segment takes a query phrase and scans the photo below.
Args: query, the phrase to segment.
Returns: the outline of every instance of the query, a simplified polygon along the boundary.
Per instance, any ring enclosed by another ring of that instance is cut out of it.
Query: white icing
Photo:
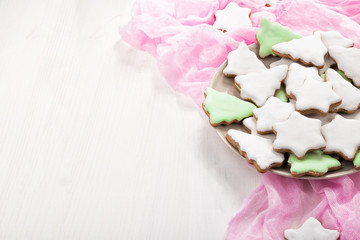
[[[347,119],[337,114],[334,119],[334,120],[327,124],[322,127],[321,131],[327,143],[326,147],[325,152],[331,152],[342,153],[346,158],[350,160],[354,158],[358,148],[360,145],[360,120],[351,119]]]
[[[304,84],[300,87],[293,90],[292,93],[296,98],[296,110],[304,111],[305,110],[313,109],[321,111],[327,113],[329,110],[330,105],[340,102],[342,98],[332,90],[332,84],[329,82],[320,82],[315,80],[311,78],[306,78]]]
[[[219,10],[215,12],[216,20],[213,25],[215,28],[229,32],[233,31],[237,29],[242,28],[252,27],[252,25],[251,21],[249,17],[251,12],[251,9],[247,8],[243,8],[239,7],[236,3],[232,2],[231,1],[223,10]]]
[[[308,218],[305,222],[300,228],[296,229],[289,229],[285,230],[284,234],[286,239],[289,240],[311,240],[309,239],[318,240],[335,240],[339,238],[339,233],[337,230],[333,230],[325,229],[318,220],[312,217]]]
[[[322,67],[324,64],[324,57],[327,53],[327,49],[321,40],[320,35],[313,35],[311,36],[303,37],[299,39],[294,39],[288,42],[284,42],[276,44],[272,47],[273,51],[283,54],[290,55],[294,59],[300,59],[304,62],[310,64],[310,63],[318,67]]]
[[[295,62],[290,59],[286,58],[282,58],[279,60],[274,62],[269,65],[271,69],[272,68],[280,65],[288,65],[288,66],[293,63]]]
[[[313,119],[306,117],[295,111],[290,116],[286,121],[277,123],[274,124],[273,128],[276,133],[276,139],[274,142],[273,146],[275,150],[289,150],[293,153],[299,158],[303,158],[309,150],[316,150],[325,147],[326,143],[320,132],[321,126],[321,121],[317,119]]]
[[[254,117],[250,117],[245,119],[244,119],[242,123],[248,129],[252,135],[255,135],[272,140],[272,143],[275,139],[275,135],[273,134],[271,134],[261,135],[257,133],[257,122],[255,118]]]
[[[360,67],[359,63],[360,55],[360,49],[354,48],[347,48],[335,46],[336,47],[329,47],[329,55],[334,59],[337,64],[338,68],[344,72],[347,77],[351,78],[354,84],[358,87],[360,87]]]
[[[249,130],[251,134],[253,134],[257,135],[256,126],[256,119],[254,117],[251,117],[244,119],[243,122],[242,122],[245,127]]]
[[[320,36],[322,41],[327,48],[334,46],[351,47],[355,44],[354,43],[353,41],[344,37],[339,33],[334,31],[324,32],[318,31],[314,33],[314,35],[318,35]],[[334,60],[329,57],[331,56],[326,55],[325,58],[325,64],[323,68],[319,69],[319,73],[325,73],[327,69],[329,69],[332,65],[336,64]]]
[[[357,110],[360,105],[360,90],[355,87],[350,83],[347,81],[333,69],[328,69],[326,72],[326,81],[332,83],[333,89],[342,99],[342,103],[334,110],[337,111],[340,109],[342,109],[348,112],[352,112]]]
[[[239,144],[241,150],[247,154],[248,159],[256,161],[259,167],[264,170],[274,163],[280,163],[284,161],[284,155],[273,151],[273,146],[272,148],[273,141],[262,137],[242,132],[237,130],[231,129],[227,133],[233,140]]]
[[[313,34],[320,34],[321,38],[322,41],[327,48],[329,47],[338,46],[344,47],[347,48],[353,47],[354,43],[352,40],[348,39],[343,36],[338,32],[334,31],[325,32],[319,31],[318,31]]]
[[[284,82],[286,87],[286,95],[290,95],[293,89],[300,87],[304,82],[307,77],[310,77],[318,81],[323,82],[323,80],[318,74],[318,69],[314,67],[305,67],[297,63],[292,63],[291,65],[290,63],[288,74]]]
[[[282,82],[285,78],[287,74],[288,66],[282,65],[269,69],[265,69],[257,72],[246,74],[248,75],[237,76],[234,81],[239,85],[241,89],[240,94],[243,99],[249,99],[254,102],[258,106],[262,106],[269,97],[274,95],[276,90],[280,88]]]
[[[322,74],[326,72],[326,70],[330,68],[331,66],[336,64],[334,60],[329,57],[331,56],[326,55],[324,61],[325,59],[325,63],[324,65],[320,70],[319,68],[319,73]]]
[[[253,115],[256,117],[257,121],[257,126],[256,124],[257,131],[261,132],[265,132],[272,131],[274,123],[281,122],[287,120],[290,115],[295,109],[294,105],[291,103],[286,103],[275,97],[270,97],[262,107],[253,110]]]
[[[223,71],[224,75],[230,75],[237,76],[247,74],[252,72],[256,72],[261,70],[266,69],[265,65],[259,60],[254,52],[250,51],[247,45],[243,42],[241,42],[236,50],[230,52],[227,59],[228,59],[227,65]]]

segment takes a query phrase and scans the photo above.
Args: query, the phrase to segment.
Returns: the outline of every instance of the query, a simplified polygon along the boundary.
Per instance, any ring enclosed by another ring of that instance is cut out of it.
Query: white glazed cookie
[[[242,123],[244,127],[247,131],[253,135],[255,135],[272,140],[272,143],[275,139],[275,135],[274,134],[270,134],[262,135],[258,134],[257,129],[257,121],[254,117],[251,117],[244,119]]]
[[[318,69],[314,67],[305,67],[297,63],[292,63],[291,65],[290,63],[288,74],[285,80],[284,79],[284,83],[286,86],[286,92],[287,96],[290,96],[293,89],[300,87],[304,82],[307,77],[310,77],[320,82],[323,82],[323,79],[319,76],[318,71]]]
[[[246,74],[248,75],[237,76],[235,79],[235,83],[239,86],[241,90],[240,92],[241,98],[250,100],[258,106],[262,106],[266,101],[269,97],[274,95],[276,90],[280,88],[282,82],[285,78],[287,74],[288,66],[284,65],[282,65],[269,69],[265,69],[257,72]]]
[[[326,141],[326,147],[324,151],[327,154],[331,154],[335,153],[341,155],[344,159],[349,160],[353,160],[357,151],[360,146],[360,120],[352,119],[347,119],[337,114],[333,120],[327,124],[322,127],[321,131]]]
[[[342,98],[337,94],[333,91],[331,82],[320,82],[315,80],[311,78],[306,78],[305,82],[301,87],[297,88],[292,91],[292,98],[296,99],[296,105],[295,103],[296,110],[304,114],[319,113],[325,116],[329,111],[333,109],[337,106],[341,104]]]
[[[329,47],[338,46],[349,48],[354,46],[354,41],[351,40],[346,38],[339,33],[340,32],[332,31],[325,32],[319,31],[317,31],[313,34],[320,34],[321,38],[322,41],[327,48]]]
[[[333,87],[333,89],[342,99],[342,103],[337,107],[332,111],[334,112],[345,112],[349,114],[355,112],[360,106],[360,90],[355,87],[334,70],[332,69],[327,69],[325,77],[326,81],[331,83]]]
[[[216,19],[213,25],[216,28],[223,31],[230,32],[240,28],[249,28],[253,26],[249,17],[252,9],[239,7],[236,3],[232,2],[231,2],[224,8],[226,9],[216,11],[215,14]]]
[[[256,126],[257,132],[260,134],[265,134],[272,133],[274,123],[281,122],[287,120],[291,113],[295,111],[294,103],[286,103],[275,97],[270,97],[262,107],[253,110],[253,116],[257,119]]]
[[[336,62],[339,69],[343,71],[348,78],[352,79],[353,83],[358,87],[360,87],[360,67],[359,63],[360,55],[360,49],[354,48],[347,48],[335,46],[333,47],[329,47],[329,54],[332,59]]]
[[[314,35],[310,36],[304,37],[298,39],[294,39],[288,42],[284,42],[276,44],[272,47],[273,53],[279,56],[284,57],[290,58],[295,61],[299,61],[307,65],[313,65],[318,68],[322,68],[325,65],[324,58],[327,52],[327,49],[321,39],[319,35]]]
[[[285,230],[284,234],[286,239],[289,240],[307,240],[311,239],[316,240],[334,240],[338,239],[340,234],[337,230],[333,230],[325,229],[318,220],[312,217],[308,218],[305,222],[300,228],[296,229],[289,229]]]
[[[299,61],[307,65],[313,65],[321,69],[324,65],[324,58],[327,52],[327,48],[323,43],[319,35],[313,35],[311,36],[303,37],[299,39],[294,39],[288,42],[279,43],[273,46],[272,49],[275,54],[282,57],[287,57],[292,59],[295,61]]]
[[[227,132],[226,139],[236,148],[237,148],[241,155],[246,158],[249,163],[254,165],[258,171],[262,173],[265,172],[271,168],[281,166],[284,160],[284,155],[273,151],[272,144],[273,146],[273,141],[259,136],[246,133],[236,130],[232,129]]]
[[[323,67],[320,70],[319,68],[319,73],[321,74],[325,73],[327,69],[328,69],[332,66],[336,64],[335,62],[330,56],[326,55],[324,59],[325,63]]]
[[[223,71],[224,74],[229,77],[233,77],[241,75],[244,75],[252,72],[256,72],[261,70],[266,69],[265,65],[259,60],[254,52],[250,51],[247,45],[243,42],[241,42],[236,50],[233,51],[229,53],[227,60],[227,65]]]
[[[339,33],[334,31],[324,32],[320,31],[316,31],[313,35],[319,34],[321,37],[321,39],[324,44],[327,48],[335,46],[340,46],[348,48],[348,47],[352,47],[355,43],[353,41],[344,37]],[[326,55],[325,58],[325,64],[323,68],[319,69],[319,73],[323,73],[333,65],[336,64],[335,62],[330,56]]]
[[[278,152],[290,152],[294,154],[298,159],[303,159],[306,153],[311,150],[320,150],[325,148],[326,144],[325,140],[321,134],[321,121],[317,119],[312,119],[304,116],[298,112],[294,111],[286,121],[280,122],[274,124],[273,129],[276,135],[276,139],[273,145],[274,150]]]
[[[281,58],[281,59],[274,62],[273,62],[269,65],[271,69],[272,68],[280,65],[288,65],[288,66],[293,63],[295,62],[290,59],[286,58]]]

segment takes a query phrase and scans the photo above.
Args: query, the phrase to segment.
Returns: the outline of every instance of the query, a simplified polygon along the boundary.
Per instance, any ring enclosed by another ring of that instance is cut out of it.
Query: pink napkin
[[[264,17],[287,26],[300,34],[309,35],[315,30],[336,30],[355,41],[357,47],[360,39],[360,1],[322,0],[284,0],[271,7],[266,7],[264,0],[252,0],[234,1],[242,7],[247,7],[252,10],[251,19],[253,28],[241,28],[232,34],[224,33],[213,28],[214,19],[214,12],[225,7],[231,0],[137,0],[134,5],[132,19],[127,25],[120,28],[120,33],[123,39],[137,48],[148,52],[156,58],[160,71],[171,86],[175,89],[192,97],[199,106],[203,100],[203,93],[216,70],[226,59],[228,53],[237,47],[240,41],[250,44],[255,42],[255,34],[259,26],[260,19]],[[326,227],[341,231],[341,239],[355,239],[360,233],[360,221],[355,218],[360,215],[360,200],[359,187],[360,173],[338,179],[323,181],[312,181],[288,179],[269,173],[263,175],[263,184],[248,197],[240,211],[229,224],[227,239],[282,239],[284,229],[292,227],[299,227],[304,220],[311,216],[319,219]]]

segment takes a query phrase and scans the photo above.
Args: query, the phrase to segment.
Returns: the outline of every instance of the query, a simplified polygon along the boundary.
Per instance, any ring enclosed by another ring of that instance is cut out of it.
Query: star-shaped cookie
[[[333,112],[345,112],[349,114],[350,114],[356,111],[360,106],[360,90],[355,87],[349,82],[342,77],[339,73],[332,69],[328,69],[326,72],[325,79],[326,81],[331,83],[333,87],[334,92],[338,94],[342,99],[342,100],[341,104],[333,109]]]
[[[306,153],[311,150],[320,150],[325,149],[326,143],[321,133],[321,121],[317,119],[312,119],[304,116],[298,112],[294,111],[286,121],[281,122],[273,124],[273,129],[276,135],[276,139],[273,145],[274,150],[278,152],[290,152],[294,154],[298,159],[303,159]]]
[[[295,111],[294,103],[286,103],[275,97],[270,97],[262,107],[253,110],[253,115],[257,120],[257,132],[260,134],[265,134],[272,133],[274,123],[281,122],[287,120],[291,113]]]
[[[352,119],[347,119],[338,114],[337,114],[333,120],[329,123],[323,126],[322,127],[321,131],[326,141],[326,147],[324,153],[331,154],[335,153],[341,155],[344,159],[349,160],[353,160],[357,151],[360,147],[360,120]]]
[[[341,167],[341,163],[336,159],[328,155],[324,155],[322,151],[317,150],[317,151],[308,152],[303,159],[299,160],[295,156],[291,154],[288,160],[288,164],[291,166],[290,171],[292,176],[299,177],[307,175],[311,176],[315,176],[317,177],[325,175],[329,171],[333,171],[338,169]]]
[[[293,90],[292,89],[291,97],[296,99],[296,110],[304,114],[319,113],[325,116],[331,110],[332,110],[341,104],[342,99],[332,88],[332,84],[329,82],[320,82],[308,77],[304,82],[302,86]]]
[[[293,90],[301,86],[304,82],[307,77],[310,77],[320,82],[323,82],[323,79],[319,76],[318,71],[318,69],[314,67],[305,67],[297,63],[292,63],[289,65],[289,69],[288,74],[285,80],[284,79],[284,83],[286,87],[286,92],[287,96],[290,96],[292,91]]]
[[[227,63],[227,65],[223,71],[224,75],[228,77],[235,77],[240,75],[244,75],[252,72],[256,72],[261,70],[266,69],[265,65],[259,60],[254,52],[250,51],[247,45],[243,42],[241,42],[236,50],[232,51],[228,54]]]
[[[336,46],[332,47],[329,47],[329,54],[332,59],[336,62],[339,69],[343,71],[348,78],[352,79],[353,83],[358,87],[360,87],[360,68],[358,62],[360,58],[360,49],[356,48],[348,48]]]
[[[246,74],[248,75],[237,76],[235,79],[235,83],[241,88],[240,92],[241,98],[253,101],[257,106],[262,106],[270,96],[274,96],[277,89],[280,89],[281,83],[285,78],[287,74],[288,66],[286,65],[281,65],[273,68],[261,70],[257,72]]]
[[[289,229],[285,230],[284,234],[286,239],[289,240],[311,240],[309,239],[318,240],[335,240],[339,238],[340,233],[336,230],[325,229],[318,220],[312,217],[308,218],[305,222],[300,228],[296,229]]]
[[[272,147],[273,141],[269,139],[259,136],[242,132],[237,130],[232,129],[227,132],[226,138],[230,143],[233,146],[238,149],[241,155],[246,158],[249,163],[254,165],[259,172],[263,173],[274,167],[280,167],[284,160],[284,155],[279,153],[275,152]]]
[[[251,12],[251,9],[247,8],[243,8],[239,6],[235,3],[234,2],[230,2],[223,10],[219,10],[215,12],[216,21],[214,22],[213,26],[218,29],[226,32],[230,32],[240,28],[249,28],[253,26],[249,17]]]
[[[313,65],[321,69],[324,65],[324,58],[328,50],[321,40],[321,38],[318,34],[314,35],[300,38],[301,39],[294,39],[288,42],[284,42],[276,44],[272,48],[273,53],[279,56],[293,59],[295,61],[299,61],[306,65]]]

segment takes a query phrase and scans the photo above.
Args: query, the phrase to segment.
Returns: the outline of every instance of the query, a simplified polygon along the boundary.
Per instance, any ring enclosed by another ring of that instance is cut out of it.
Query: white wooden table
[[[154,59],[146,53],[138,51],[121,40],[117,31],[119,24],[125,24],[130,18],[131,0],[87,1],[22,1],[10,0],[0,2],[0,239],[214,239],[222,239],[225,235],[227,224],[240,207],[243,200],[260,182],[260,175],[223,144],[207,121],[206,117],[188,97],[173,91],[159,73]]]

